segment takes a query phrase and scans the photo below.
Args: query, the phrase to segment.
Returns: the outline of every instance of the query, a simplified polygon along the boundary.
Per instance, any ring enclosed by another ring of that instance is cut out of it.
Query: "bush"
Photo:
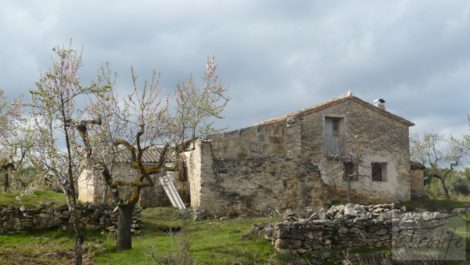
[[[460,177],[458,178],[457,178],[450,183],[450,188],[452,192],[456,195],[470,195],[470,184],[469,184],[467,179],[465,178]]]
[[[442,185],[438,179],[434,178],[430,178],[428,183],[430,183],[425,187],[426,189],[426,193],[429,197],[434,198],[443,197],[444,195],[444,191],[442,187]]]

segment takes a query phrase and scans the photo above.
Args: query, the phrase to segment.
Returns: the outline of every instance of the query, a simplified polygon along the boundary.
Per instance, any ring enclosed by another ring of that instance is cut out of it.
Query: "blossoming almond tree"
[[[84,95],[100,96],[110,88],[105,86],[99,87],[94,83],[87,85],[82,85],[78,71],[82,65],[82,53],[72,48],[70,43],[70,47],[57,47],[53,49],[52,65],[49,71],[41,75],[36,84],[36,88],[30,91],[32,97],[31,106],[31,114],[34,120],[35,137],[35,147],[33,151],[35,155],[34,161],[36,166],[46,171],[51,176],[58,180],[63,191],[66,196],[71,218],[71,222],[76,236],[75,251],[75,264],[82,264],[82,250],[83,236],[79,227],[79,218],[77,208],[77,192],[75,188],[76,179],[79,173],[80,157],[80,150],[77,142],[79,138],[74,127],[77,120],[81,120],[84,111],[77,102]]]
[[[21,95],[12,102],[7,102],[2,90],[0,90],[0,170],[3,174],[3,184],[5,193],[11,189],[16,190],[25,188],[29,183],[31,178],[25,169],[27,158],[26,156],[29,152],[32,146],[31,133],[29,129],[22,125],[26,118],[22,115],[23,107],[23,97]]]
[[[121,100],[114,91],[109,91],[103,96],[98,98],[89,110],[89,114],[96,118],[92,120],[84,120],[77,127],[83,141],[85,153],[93,170],[100,172],[106,184],[110,189],[113,200],[117,205],[119,213],[116,245],[118,250],[132,249],[131,230],[132,212],[134,207],[138,202],[143,188],[155,185],[150,175],[164,172],[169,153],[177,153],[183,150],[190,140],[206,136],[210,133],[218,132],[207,119],[214,118],[222,118],[221,114],[229,99],[225,94],[227,89],[219,84],[215,73],[216,67],[214,60],[210,58],[207,64],[207,70],[203,77],[204,83],[203,87],[197,88],[191,78],[176,87],[175,106],[170,110],[168,97],[162,97],[158,84],[158,75],[154,73],[150,82],[144,81],[140,88],[137,83],[137,76],[132,68],[131,73],[133,89],[131,94]],[[130,166],[133,170],[132,178],[122,179],[111,170],[115,154],[123,150],[128,153],[130,158]],[[149,166],[143,162],[143,154],[152,148],[159,151],[159,161],[154,165]],[[115,88],[109,68],[104,67],[100,79],[105,85]],[[132,192],[126,196],[120,191],[119,187],[129,187]]]

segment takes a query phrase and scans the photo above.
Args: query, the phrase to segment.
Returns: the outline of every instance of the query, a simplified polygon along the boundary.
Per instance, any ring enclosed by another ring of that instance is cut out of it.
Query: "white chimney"
[[[380,98],[373,101],[374,106],[375,106],[383,110],[385,110],[385,100]]]

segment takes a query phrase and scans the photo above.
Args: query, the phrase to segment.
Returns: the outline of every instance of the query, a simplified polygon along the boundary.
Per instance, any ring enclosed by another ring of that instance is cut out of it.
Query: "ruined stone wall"
[[[92,174],[89,170],[83,170],[78,179],[78,199],[82,202],[99,203],[112,204],[112,195],[105,183],[103,178],[98,170]],[[146,187],[142,188],[138,205],[143,208],[156,207],[171,206],[171,203],[167,197],[164,190],[159,181],[160,174],[150,175],[154,184],[154,187]],[[135,172],[134,170],[129,168],[126,164],[118,164],[113,170],[113,174],[118,179],[124,179],[132,177]],[[188,183],[179,181],[178,178],[173,177],[175,186],[180,195],[189,193],[189,187]],[[120,196],[124,198],[131,193],[131,189],[128,187],[119,187]],[[171,176],[178,175],[178,172],[167,172]],[[182,196],[183,201],[189,202],[188,198]]]
[[[455,247],[454,251],[460,251],[465,253],[464,239],[457,234],[450,235],[455,228],[461,229],[465,227],[465,221],[460,221],[456,215],[450,219],[449,215],[437,212],[404,212],[390,204],[365,206],[354,204],[332,206],[328,211],[313,214],[304,218],[294,214],[288,215],[284,221],[262,228],[267,237],[279,252],[293,254],[309,254],[324,259],[328,257],[333,247],[340,248],[347,248],[354,247],[361,248],[365,247],[398,248],[431,248],[447,250],[448,246]],[[447,243],[456,245],[446,245]]]
[[[282,156],[286,156],[289,149],[287,138],[287,133],[288,129],[285,122],[280,122],[269,124],[250,127],[226,133],[213,137],[212,142],[213,154],[216,159],[237,159],[249,157]]]
[[[351,182],[352,197],[354,202],[367,203],[380,203],[410,199],[410,163],[408,127],[401,123],[354,101],[350,100],[313,113],[307,114],[302,117],[302,156],[319,165],[323,179],[331,189],[332,199],[345,199],[348,187],[348,182],[343,180],[343,160],[347,157],[352,157],[359,162],[359,180]],[[344,157],[328,157],[325,148],[325,117],[339,117],[343,118],[342,132],[344,136]],[[387,174],[385,181],[372,181],[371,174],[371,162],[387,162]]]
[[[69,226],[70,213],[67,206],[68,205],[27,208],[23,206],[5,205],[0,205],[0,233],[28,231],[41,231],[58,228],[65,226]],[[117,225],[117,212],[113,213],[113,209],[111,206],[102,204],[97,205],[93,204],[78,205],[78,212],[80,217],[79,222],[82,227],[89,229],[112,232],[116,231]],[[133,218],[131,228],[133,233],[139,233],[142,229],[142,224],[140,216],[141,209],[137,207],[133,213]]]

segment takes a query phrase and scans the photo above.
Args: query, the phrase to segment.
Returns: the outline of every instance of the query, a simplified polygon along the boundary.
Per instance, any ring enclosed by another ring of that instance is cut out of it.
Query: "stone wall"
[[[112,195],[108,188],[104,182],[104,179],[99,171],[92,173],[88,170],[84,169],[77,180],[78,186],[79,201],[92,203],[105,204],[112,204]],[[149,175],[154,183],[154,187],[146,187],[142,188],[138,205],[143,208],[156,207],[166,207],[172,205],[159,181],[160,174]],[[178,171],[171,171],[167,172],[172,178],[176,188],[185,203],[189,203],[188,192],[189,194],[189,186],[188,182],[179,181],[177,177],[172,176],[178,176]],[[114,167],[113,173],[116,179],[124,179],[129,178],[135,174],[134,170],[129,168],[125,163],[121,163]],[[121,198],[125,198],[131,193],[131,189],[127,187],[119,187],[119,190]]]
[[[246,128],[213,136],[209,141],[197,142],[191,151],[186,152],[186,162],[188,166],[191,198],[191,206],[196,207],[203,207],[212,212],[252,210],[258,212],[269,208],[276,209],[298,208],[310,201],[310,206],[318,208],[328,200],[345,199],[349,193],[353,202],[368,204],[410,200],[411,190],[410,174],[409,129],[410,123],[405,120],[398,118],[354,97],[349,97],[350,101],[342,99],[338,104],[327,104],[323,107],[288,115]],[[325,146],[325,117],[333,117],[341,119],[341,153],[333,157],[327,153]],[[349,182],[344,179],[343,162],[350,161],[357,163],[358,180]],[[372,180],[372,163],[386,164],[382,181]]]
[[[326,188],[322,182],[318,168],[308,161],[298,160],[283,156],[266,156],[256,155],[234,158],[230,157],[226,158],[214,157],[211,142],[203,141],[197,141],[193,151],[187,153],[187,162],[190,170],[191,206],[195,208],[201,207],[209,213],[217,215],[244,214],[258,215],[277,210],[282,211],[286,209],[298,209],[306,207],[320,208],[324,205]]]
[[[25,208],[24,206],[0,205],[0,233],[27,231],[41,231],[58,228],[65,226],[69,226],[70,213],[68,209],[67,205],[32,208]],[[113,207],[106,205],[83,204],[78,207],[81,227],[94,230],[101,230],[111,232],[116,231],[117,223],[117,212],[113,213]],[[136,208],[133,213],[132,232],[139,233],[142,229],[142,223],[140,219],[140,208]]]
[[[305,174],[294,170],[299,165],[317,165],[321,173],[322,181],[326,184],[324,193],[328,193],[328,199],[346,199],[349,189],[353,202],[366,204],[392,202],[409,200],[411,192],[409,141],[409,125],[384,114],[373,106],[366,106],[356,100],[348,100],[311,112],[304,112],[271,120],[261,124],[215,136],[211,140],[211,147],[205,147],[204,154],[192,154],[187,156],[194,160],[189,163],[191,170],[189,175],[193,180],[191,188],[192,205],[200,205],[200,201],[206,191],[202,191],[205,185],[237,197],[238,190],[244,191],[246,196],[251,197],[256,191],[247,192],[254,187],[250,182],[259,183],[261,187],[274,178],[290,183],[297,183],[296,176]],[[341,134],[343,138],[341,156],[329,157],[325,149],[325,117],[342,118]],[[350,182],[344,180],[343,162],[352,160],[358,164],[358,180]],[[383,181],[372,181],[372,162],[387,163]],[[283,188],[296,192],[296,184]],[[220,196],[212,194],[208,196],[212,200],[218,200]],[[277,165],[262,168],[269,164],[268,159]],[[286,175],[285,168],[290,168],[294,171]],[[261,177],[266,182],[258,182]],[[267,196],[260,199],[266,200]],[[249,180],[255,178],[254,182]]]
[[[443,237],[450,229],[448,221],[449,215],[437,212],[405,212],[394,208],[393,204],[386,204],[367,206],[355,204],[332,206],[328,211],[315,212],[309,216],[301,216],[294,214],[288,214],[284,221],[264,228],[268,238],[279,252],[293,254],[311,254],[316,257],[327,258],[331,253],[332,247],[341,248],[357,247],[361,248],[366,247],[381,248],[402,247],[442,248]],[[458,235],[454,235],[452,241],[463,240],[459,243],[464,243],[464,238],[457,239]],[[459,250],[465,252],[465,246]],[[462,222],[463,228],[465,228],[465,222]]]
[[[287,144],[287,135],[288,129],[285,122],[276,123],[249,127],[215,136],[212,140],[213,154],[214,157],[220,159],[236,159],[250,157],[281,156],[286,156],[289,148]]]
[[[424,184],[424,170],[425,168],[421,163],[417,162],[412,162],[411,165],[410,179],[411,183],[411,190],[412,196],[419,197],[421,197],[425,195]]]
[[[410,171],[409,134],[408,125],[402,123],[389,117],[374,109],[363,105],[353,100],[349,100],[320,110],[299,116],[302,130],[302,156],[318,165],[322,173],[322,177],[326,184],[331,187],[331,199],[345,199],[348,188],[348,182],[342,179],[344,173],[342,163],[350,159],[358,163],[358,181],[351,181],[352,200],[357,203],[369,204],[408,200],[410,196]],[[342,118],[341,132],[343,136],[343,155],[336,157],[329,157],[325,149],[325,117],[335,117]],[[387,163],[386,179],[382,181],[372,181],[371,174],[371,162],[380,162]]]

